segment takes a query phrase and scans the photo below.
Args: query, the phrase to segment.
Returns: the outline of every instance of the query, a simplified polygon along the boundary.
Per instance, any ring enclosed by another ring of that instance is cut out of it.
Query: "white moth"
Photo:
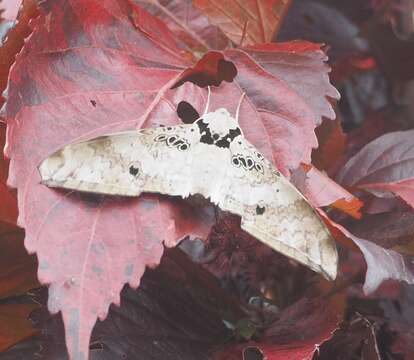
[[[194,194],[200,194],[224,210],[240,216],[243,229],[272,248],[320,273],[332,281],[336,277],[338,257],[334,241],[323,222],[301,194],[257,149],[246,140],[237,121],[241,100],[234,119],[224,107],[212,112],[207,112],[208,104],[204,114],[192,124],[133,130],[99,137],[88,141],[67,145],[43,161],[39,168],[43,184],[50,186],[96,193],[126,196],[138,196],[143,192],[161,193],[184,198]]]

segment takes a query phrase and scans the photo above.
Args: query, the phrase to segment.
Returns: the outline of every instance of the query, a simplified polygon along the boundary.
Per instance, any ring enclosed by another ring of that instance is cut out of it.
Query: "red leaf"
[[[395,132],[384,135],[373,141],[360,150],[361,151],[351,158],[337,176],[337,180],[344,185],[356,187],[369,191],[380,197],[386,197],[387,193],[391,192],[403,198],[409,205],[414,206],[414,151],[412,146],[413,130]]]
[[[382,192],[391,192],[400,197],[405,201],[412,207],[414,208],[414,178],[409,179],[391,183],[377,183],[361,185],[360,187],[366,190],[371,191],[375,193]]]
[[[192,3],[186,0],[169,0],[165,1],[152,0],[154,1],[137,0],[136,3],[148,10],[152,15],[156,16],[165,22],[169,28],[174,34],[176,38],[180,39],[182,45],[195,54],[198,54],[206,51],[209,49],[224,49],[230,45],[230,41],[217,26],[211,24],[206,16],[200,11],[192,5]]]
[[[314,114],[316,125],[320,125],[323,117],[331,119],[335,119],[336,115],[331,105],[326,98],[327,96],[335,99],[339,99],[340,95],[336,89],[330,84],[328,76],[330,69],[326,63],[327,57],[321,49],[321,45],[304,41],[293,41],[284,43],[272,44],[274,43],[251,46],[246,49],[250,56],[256,61],[269,73],[282,80],[298,94],[307,104]]]
[[[224,61],[232,60],[237,69],[237,75],[232,83],[223,83],[218,91],[220,96],[212,94],[213,104],[211,108],[226,107],[234,113],[242,91],[246,93],[247,100],[242,103],[240,123],[247,138],[261,150],[283,173],[288,174],[288,169],[296,169],[301,162],[310,163],[311,149],[317,146],[314,130],[316,125],[320,123],[322,116],[334,118],[335,114],[326,96],[338,98],[339,94],[329,82],[327,75],[329,68],[323,63],[326,58],[319,45],[306,42],[293,42],[289,43],[260,45],[242,50],[228,50],[224,52]],[[190,80],[201,86],[220,83],[224,78],[230,79],[234,76],[225,71],[220,71],[220,53],[207,53],[192,69],[187,71],[179,78],[180,83]],[[202,82],[197,82],[200,78],[200,73]]]
[[[2,0],[0,3],[0,18],[2,19],[14,21],[17,17],[18,11],[22,1],[20,0]]]
[[[36,0],[25,0],[19,14],[18,21],[11,22],[10,29],[3,35],[6,37],[4,44],[0,38],[0,92],[1,94],[6,87],[10,68],[14,61],[16,55],[21,49],[24,43],[24,38],[30,34],[31,30],[29,26],[29,21],[38,15],[37,2]],[[0,94],[0,109],[3,104],[3,98]],[[16,4],[20,4],[20,1],[11,0]]]
[[[173,92],[169,90],[189,63],[166,27],[159,21],[127,0],[78,0],[70,1],[58,0],[45,2],[44,14],[33,22],[33,33],[16,61],[10,76],[8,101],[5,109],[8,125],[7,153],[11,159],[10,184],[19,189],[19,224],[26,228],[26,248],[31,252],[36,252],[39,260],[39,279],[44,283],[50,283],[49,307],[52,312],[62,311],[69,351],[73,357],[84,358],[87,354],[89,335],[97,317],[104,318],[111,302],[118,303],[120,291],[125,282],[137,287],[145,267],[158,265],[164,246],[173,246],[188,233],[205,235],[209,227],[209,216],[193,209],[186,203],[162,197],[148,196],[137,199],[109,199],[53,190],[41,185],[37,167],[43,159],[67,143],[127,129],[179,123],[174,108],[184,99],[202,111],[206,92],[188,83]],[[230,50],[224,54],[239,68],[238,82],[225,84],[213,90],[212,107],[224,106],[234,112],[242,89],[248,93],[242,108],[241,125],[247,137],[285,171],[309,160],[312,147],[317,145],[313,131],[318,115],[292,86],[266,71],[244,51]],[[315,80],[326,78],[324,67],[314,72]],[[301,50],[285,46],[286,58]],[[292,151],[291,143],[299,144]],[[321,50],[313,50],[321,56]]]
[[[291,0],[257,0],[253,2],[244,2],[242,6],[238,1],[234,0],[224,2],[216,0],[194,0],[192,3],[207,15],[212,23],[218,26],[234,43],[246,45],[261,43],[271,42],[290,4]]]
[[[186,64],[173,43],[159,43],[147,27],[149,15],[126,1],[87,1],[75,2],[55,1],[49,3],[49,12],[35,20],[33,34],[17,60],[10,77],[9,98],[5,108],[9,127],[7,152],[11,158],[10,184],[19,188],[20,224],[26,228],[25,245],[30,252],[36,251],[39,259],[39,280],[51,284],[49,306],[52,312],[62,311],[67,331],[67,344],[73,358],[82,359],[87,353],[90,333],[97,317],[104,318],[111,302],[119,303],[119,292],[126,281],[136,288],[146,265],[154,266],[159,262],[164,246],[173,246],[197,225],[196,213],[179,203],[155,197],[143,197],[138,200],[94,199],[88,201],[79,195],[49,190],[40,184],[36,167],[42,159],[64,144],[77,139],[134,127],[149,126],[156,121],[177,123],[170,104],[176,101],[165,92]],[[208,217],[201,218],[206,227],[201,230],[201,235],[207,231]],[[128,15],[140,12],[132,25]],[[164,27],[156,31],[167,31]],[[19,125],[24,119],[24,126]]]
[[[358,247],[362,253],[367,264],[367,270],[363,289],[365,294],[369,294],[373,292],[386,280],[393,279],[393,280],[404,281],[410,284],[414,284],[414,258],[407,256],[403,256],[394,250],[386,249],[372,242],[355,236],[342,226],[334,222],[322,213],[320,214],[324,217],[334,229],[353,241]],[[335,235],[335,231],[331,233]]]
[[[414,177],[414,149],[412,145],[412,140],[414,136],[414,130],[389,133],[384,135],[376,139],[365,146],[354,156],[350,159],[337,176],[337,181],[344,186],[358,186],[375,183],[382,183],[395,182]]]
[[[302,190],[311,203],[316,207],[331,206],[340,210],[357,219],[361,218],[360,208],[363,206],[363,202],[343,188],[334,181],[312,166],[306,173],[305,187]]]

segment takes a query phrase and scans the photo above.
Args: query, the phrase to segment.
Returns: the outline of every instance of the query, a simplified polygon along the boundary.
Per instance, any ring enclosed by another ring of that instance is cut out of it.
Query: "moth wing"
[[[241,136],[234,142],[235,146],[231,146],[232,159],[227,182],[223,184],[219,205],[224,210],[241,215],[241,228],[279,252],[307,266],[315,271],[322,273],[328,279],[336,279],[338,256],[334,240],[325,225],[315,211],[299,191],[281,174],[250,144]]]
[[[190,125],[180,125],[180,126],[128,131],[100,137],[87,141],[67,145],[43,161],[39,167],[43,183],[49,186],[89,192],[127,196],[139,196],[143,191],[188,197],[191,172],[192,153],[191,148],[191,137],[189,133]]]

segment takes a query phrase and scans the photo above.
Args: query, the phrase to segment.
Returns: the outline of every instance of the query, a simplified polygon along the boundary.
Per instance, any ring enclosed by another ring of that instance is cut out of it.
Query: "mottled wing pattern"
[[[193,143],[190,129],[192,125],[171,126],[124,132],[96,138],[88,141],[67,145],[42,162],[39,168],[43,183],[49,186],[89,192],[127,196],[137,196],[145,191],[187,197],[189,193],[191,178],[192,147]]]
[[[137,196],[145,191],[184,197],[194,194],[201,194],[223,209],[241,216],[243,229],[274,249],[306,265],[330,279],[335,279],[337,268],[337,254],[333,239],[319,217],[298,190],[273,167],[244,137],[235,119],[223,108],[207,114],[193,124],[131,131],[100,137],[92,140],[66,146],[44,161],[39,168],[44,183],[49,186],[98,193],[131,196]]]
[[[279,252],[300,262],[330,279],[336,279],[338,255],[333,238],[320,218],[299,191],[267,160],[244,138],[239,136],[230,147],[232,167],[229,174],[231,179],[231,192],[227,187],[223,188],[222,198],[219,204],[220,208],[242,216],[242,228],[249,233]]]

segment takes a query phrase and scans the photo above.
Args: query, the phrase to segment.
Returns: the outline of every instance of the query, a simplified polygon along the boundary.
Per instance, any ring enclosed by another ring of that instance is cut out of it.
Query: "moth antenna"
[[[207,87],[208,91],[207,100],[205,109],[203,115],[205,115],[208,111],[209,106],[210,104],[211,90],[210,86]]]
[[[239,116],[241,105],[245,95],[245,93],[243,92],[239,100],[236,111],[235,118],[238,123],[239,121]]]

